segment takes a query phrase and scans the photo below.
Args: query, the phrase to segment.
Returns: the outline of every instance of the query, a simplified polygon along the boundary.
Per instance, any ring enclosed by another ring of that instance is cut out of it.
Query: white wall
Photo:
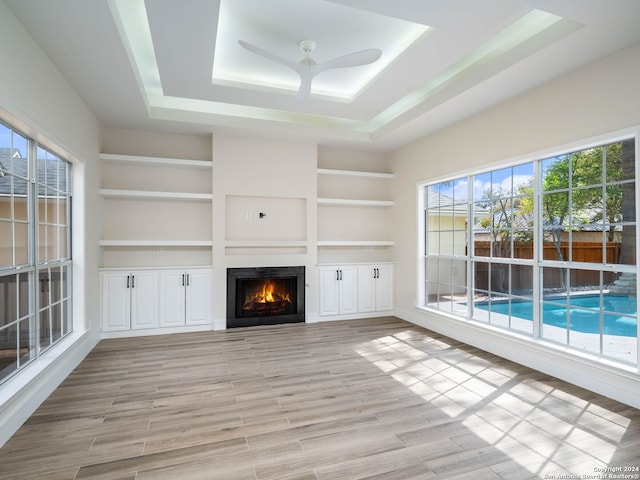
[[[74,225],[79,226],[74,232],[74,322],[78,332],[44,354],[21,374],[0,386],[0,446],[4,443],[91,349],[99,339],[98,238],[101,220],[100,203],[97,195],[100,172],[97,163],[100,131],[97,119],[22,26],[2,0],[0,3],[0,63],[3,67],[0,76],[0,117],[73,162],[74,182]]]
[[[606,367],[606,363],[577,358],[544,346],[518,341],[501,332],[490,333],[467,323],[416,309],[418,295],[417,288],[418,244],[416,199],[418,183],[471,171],[497,162],[512,160],[574,143],[579,146],[581,141],[625,129],[633,129],[640,124],[640,44],[548,83],[536,89],[404,147],[390,155],[392,169],[396,176],[393,186],[396,204],[393,217],[396,246],[396,312],[401,317],[484,349],[526,364],[638,407],[640,403],[640,378],[636,372],[624,372]]]

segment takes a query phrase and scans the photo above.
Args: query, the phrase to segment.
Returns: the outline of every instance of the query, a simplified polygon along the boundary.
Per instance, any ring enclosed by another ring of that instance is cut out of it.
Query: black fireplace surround
[[[284,267],[263,267],[227,268],[227,328],[267,325],[301,322],[305,322],[305,266],[288,266]]]

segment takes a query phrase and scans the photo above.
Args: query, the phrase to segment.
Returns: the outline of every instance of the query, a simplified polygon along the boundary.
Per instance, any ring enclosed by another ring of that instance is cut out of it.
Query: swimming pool
[[[566,297],[557,296],[544,298],[542,308],[543,324],[564,328],[567,328],[567,310],[569,310],[570,330],[586,333],[600,333],[600,295],[577,295],[569,297],[569,308],[567,309]],[[637,337],[637,305],[635,297],[606,294],[602,298],[603,322],[603,333],[609,335]],[[522,300],[513,300],[509,312],[509,303],[505,301],[494,301],[489,304],[485,302],[476,302],[475,307],[480,309],[527,320],[533,320],[533,302]]]

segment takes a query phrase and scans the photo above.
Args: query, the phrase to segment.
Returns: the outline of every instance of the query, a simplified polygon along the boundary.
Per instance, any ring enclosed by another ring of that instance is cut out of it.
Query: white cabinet
[[[357,312],[357,270],[355,266],[332,266],[330,267],[320,267],[320,305],[319,314],[323,316],[349,314]]]
[[[101,273],[102,307],[103,331],[117,331],[135,329],[153,328],[158,325],[157,304],[157,273],[152,271],[135,271],[123,272],[105,272]]]
[[[318,268],[320,275],[320,304],[319,313],[321,317],[330,317],[351,316],[359,318],[363,318],[383,312],[388,312],[393,309],[394,279],[394,269],[392,264],[387,263],[375,264],[364,264],[340,265],[325,265]]]
[[[171,326],[200,325],[209,324],[211,320],[211,272],[207,269],[188,269],[186,270],[164,270],[160,272],[160,326],[167,327]]]
[[[372,312],[389,310],[393,310],[393,265],[382,264],[380,265],[362,265],[358,266],[358,312]]]
[[[380,312],[387,312],[393,309],[394,271],[393,265],[384,263],[379,264],[337,265],[319,267],[320,280],[319,285],[319,296],[320,300],[319,315],[325,317],[347,315],[353,315],[362,318]]]
[[[159,327],[182,327],[210,325],[212,316],[212,273],[210,268],[184,268],[142,269],[130,271],[122,269],[107,270],[100,272],[102,325],[104,332],[124,332],[134,330],[152,330],[144,333],[164,333]]]

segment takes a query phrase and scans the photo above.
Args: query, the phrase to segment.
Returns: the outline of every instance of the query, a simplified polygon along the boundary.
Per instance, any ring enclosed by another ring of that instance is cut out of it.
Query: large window
[[[10,127],[0,123],[0,382],[25,366],[71,331],[71,287],[70,218],[71,191],[69,183],[70,175],[70,164]]]
[[[427,185],[424,189],[424,292],[425,306],[617,360],[636,365],[638,361],[638,349],[636,240],[637,228],[636,216],[635,141],[630,139]]]

